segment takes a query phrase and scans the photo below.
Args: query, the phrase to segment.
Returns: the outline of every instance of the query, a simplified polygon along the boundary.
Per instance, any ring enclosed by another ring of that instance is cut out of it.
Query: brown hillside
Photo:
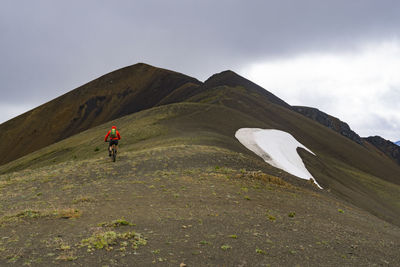
[[[0,165],[9,162],[22,156],[90,128],[119,117],[153,107],[165,97],[182,87],[195,86],[201,83],[197,80],[182,74],[140,63],[107,74],[34,109],[0,125],[0,137],[2,144],[0,151]]]

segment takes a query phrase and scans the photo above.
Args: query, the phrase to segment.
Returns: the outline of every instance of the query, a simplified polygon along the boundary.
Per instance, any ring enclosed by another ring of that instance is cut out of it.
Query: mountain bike
[[[114,163],[116,160],[116,153],[117,155],[116,151],[116,147],[114,143],[111,147],[111,158]],[[108,142],[108,143],[112,140],[106,142]]]

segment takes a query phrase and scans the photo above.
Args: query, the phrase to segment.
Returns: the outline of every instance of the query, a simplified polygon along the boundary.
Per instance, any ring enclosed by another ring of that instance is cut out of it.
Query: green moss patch
[[[104,227],[113,227],[128,226],[132,226],[136,225],[132,223],[127,221],[124,219],[117,219],[108,223],[106,222],[100,223],[99,226]]]
[[[80,242],[79,247],[87,247],[88,251],[93,251],[97,249],[102,249],[111,250],[115,248],[113,247],[125,248],[129,246],[134,250],[138,248],[142,245],[146,245],[147,243],[146,239],[140,234],[133,231],[124,232],[122,233],[118,233],[114,231],[106,231],[104,232],[100,232],[92,234],[88,239],[84,239]]]

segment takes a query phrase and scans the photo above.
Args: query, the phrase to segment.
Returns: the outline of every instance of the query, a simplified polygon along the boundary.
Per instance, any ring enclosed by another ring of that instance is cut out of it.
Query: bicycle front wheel
[[[114,163],[116,160],[116,150],[114,146],[112,149],[112,159]]]

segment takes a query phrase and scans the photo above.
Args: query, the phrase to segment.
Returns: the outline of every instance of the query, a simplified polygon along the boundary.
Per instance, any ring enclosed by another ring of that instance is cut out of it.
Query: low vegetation
[[[66,209],[46,210],[37,210],[27,209],[11,215],[5,215],[0,218],[0,225],[11,224],[16,223],[22,220],[35,219],[45,218],[54,219],[60,219],[58,218],[67,219],[74,219],[78,218],[82,215],[82,211],[74,208],[64,208]]]
[[[124,219],[116,219],[118,220],[114,220],[109,223],[105,223],[105,222],[97,224],[100,226],[103,227],[112,227],[116,228],[114,227],[127,226],[133,226],[135,225],[129,222]]]
[[[114,231],[107,231],[103,232],[98,232],[93,234],[88,238],[81,240],[79,247],[87,247],[88,252],[94,251],[95,249],[99,249],[112,250],[115,248],[121,251],[125,251],[128,246],[135,250],[142,246],[147,244],[147,241],[140,234],[133,231],[124,232],[122,233],[118,233]]]

